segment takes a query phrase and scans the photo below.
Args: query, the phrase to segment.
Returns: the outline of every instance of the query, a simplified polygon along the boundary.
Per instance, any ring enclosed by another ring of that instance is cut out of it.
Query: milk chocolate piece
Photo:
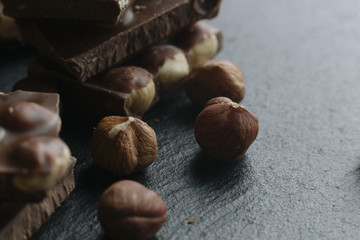
[[[18,91],[12,93],[0,95],[0,202],[6,201],[10,202],[15,201],[37,201],[42,198],[45,191],[53,186],[61,179],[62,179],[71,163],[71,155],[68,146],[58,138],[61,122],[58,112],[59,95],[55,94]]]
[[[43,223],[47,221],[55,210],[69,195],[75,186],[74,177],[72,169],[76,159],[73,159],[73,163],[66,175],[59,183],[44,193],[45,197],[38,203],[30,203],[16,204],[0,203],[0,239],[9,239],[13,240],[28,239],[40,228]]]
[[[134,0],[50,0],[2,0],[5,5],[4,13],[9,16],[17,18],[58,21],[92,23],[113,25],[118,23],[125,12],[132,4]]]
[[[126,25],[118,25],[112,28],[105,28],[93,26],[66,25],[43,23],[39,23],[28,21],[23,21],[19,22],[19,26],[25,38],[49,58],[53,60],[62,68],[75,78],[84,81],[108,68],[116,65],[133,55],[155,43],[170,37],[179,31],[200,19],[214,17],[218,12],[221,0],[169,0],[165,1],[151,0],[137,0],[134,4],[134,20]]]

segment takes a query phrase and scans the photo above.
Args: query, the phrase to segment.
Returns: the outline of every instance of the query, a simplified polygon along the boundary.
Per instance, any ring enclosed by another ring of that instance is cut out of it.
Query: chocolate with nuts
[[[209,18],[213,17],[217,14],[221,0],[209,0],[205,2],[201,0],[169,0],[165,1],[151,0],[137,0],[134,5],[146,6],[134,12],[135,16],[133,21],[125,26],[119,25],[112,28],[104,28],[93,26],[87,26],[41,23],[26,21],[19,22],[19,27],[25,39],[34,45],[43,54],[55,62],[70,75],[81,81],[86,81],[91,77],[109,68],[114,66],[154,44],[172,36],[173,34],[203,18]]]
[[[166,205],[160,196],[156,193],[148,189],[142,185],[136,182],[127,180],[123,180],[111,185],[102,195],[98,207],[98,214],[99,220],[106,233],[110,236],[111,239],[134,240],[145,240],[154,236],[164,223],[167,217],[167,209]]]
[[[189,75],[190,71],[190,65],[188,60],[184,52],[180,49],[174,46],[170,45],[160,45],[151,48],[145,51],[139,58],[139,65],[148,70],[156,79],[156,81],[159,85],[160,95],[164,94],[176,88],[181,85],[185,78]]]
[[[74,157],[71,161],[71,165],[62,180],[54,186],[45,191],[45,196],[40,202],[32,203],[21,203],[17,204],[11,203],[0,203],[0,239],[30,239],[33,234],[40,228],[42,224],[50,218],[50,216],[55,210],[69,195],[74,188],[75,187],[74,176],[72,168],[75,163]]]
[[[223,39],[222,32],[217,28],[200,21],[185,29],[176,35],[173,39],[174,44],[184,50],[188,55],[192,65],[202,62],[213,57],[222,49]]]
[[[123,176],[142,170],[151,164],[155,159],[157,155],[157,144],[156,135],[153,129],[144,122],[139,119],[131,117],[110,116],[101,120],[95,129],[92,138],[91,148],[93,158],[96,164],[103,168],[108,170],[118,175]]]
[[[44,196],[44,192],[53,186],[63,178],[72,164],[70,151],[67,145],[62,142],[58,137],[61,123],[58,113],[59,96],[55,94],[17,91],[12,93],[0,95],[0,194],[0,201],[38,201]]]

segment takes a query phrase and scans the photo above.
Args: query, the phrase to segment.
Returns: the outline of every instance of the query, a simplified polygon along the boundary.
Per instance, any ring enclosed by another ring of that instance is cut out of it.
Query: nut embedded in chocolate
[[[102,79],[102,81],[106,86],[112,90],[115,90],[127,95],[126,104],[127,109],[137,114],[142,115],[151,105],[154,99],[155,95],[155,86],[152,74],[140,67],[127,66],[125,67],[114,68],[108,71]]]
[[[194,66],[188,78],[185,82],[186,92],[190,99],[196,104],[202,106],[209,100],[212,98],[222,96],[227,97],[236,102],[240,102],[243,98],[245,94],[245,87],[243,79],[243,75],[241,69],[232,62],[221,60],[208,60]]]
[[[204,110],[197,117],[195,125],[195,136],[196,140],[205,153],[214,158],[220,161],[227,162],[238,160],[245,154],[247,150],[256,138],[259,129],[259,125],[257,116],[242,106],[225,97],[218,97],[208,101]]]
[[[178,46],[186,52],[191,60],[192,65],[202,62],[213,57],[221,50],[222,46],[222,33],[219,29],[202,22],[198,22],[176,35],[173,40],[176,46]]]
[[[64,176],[72,162],[70,151],[67,145],[57,137],[48,137],[31,137],[21,141],[15,146],[10,157],[12,162],[17,168],[21,169],[21,173],[15,174],[13,178],[13,183],[16,188],[26,192],[34,192],[46,190],[58,183]]]
[[[167,217],[167,209],[166,205],[160,196],[156,193],[148,189],[142,185],[136,182],[128,180],[123,180],[111,185],[102,195],[98,207],[98,214],[99,220],[106,233],[113,239],[130,240],[145,240],[154,236],[165,222]]]
[[[160,45],[151,48],[144,53],[140,58],[140,65],[154,75],[159,82],[161,91],[163,92],[167,92],[178,87],[189,74],[190,72],[190,66],[188,62],[187,58],[184,52],[180,49],[174,46],[170,45]]]
[[[156,135],[152,128],[138,118],[129,117],[109,116],[100,121],[93,133],[91,146],[93,159],[99,166],[121,176],[128,175],[134,172],[142,170],[151,164],[155,159],[157,155],[157,144]]]
[[[21,101],[18,101],[0,106],[0,124],[5,127],[13,131],[27,131],[32,130],[39,127],[45,127],[46,125],[53,124],[59,121],[59,117],[57,115],[46,108],[36,103],[32,102]]]

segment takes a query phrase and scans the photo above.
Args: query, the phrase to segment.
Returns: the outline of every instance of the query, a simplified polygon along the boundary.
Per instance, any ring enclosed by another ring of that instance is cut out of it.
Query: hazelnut
[[[67,170],[72,163],[70,150],[66,144],[58,138],[54,137],[30,137],[18,143],[12,152],[11,157],[12,162],[19,168],[21,168],[21,174],[15,174],[13,178],[13,184],[16,188],[26,192],[34,192],[46,190],[58,183],[65,175]]]
[[[162,45],[153,47],[148,50],[141,56],[140,61],[140,65],[146,69],[155,76],[159,83],[161,91],[167,92],[178,87],[189,74],[190,72],[190,66],[188,62],[187,58],[184,52],[180,49],[174,46],[170,45]]]
[[[91,146],[93,159],[99,166],[121,176],[128,175],[134,172],[142,170],[151,164],[155,159],[157,155],[157,144],[156,135],[152,128],[139,119],[132,117],[109,116],[100,121],[93,133]]]
[[[11,130],[16,131],[26,131],[35,129],[39,127],[44,128],[49,125],[53,125],[56,121],[60,125],[60,117],[46,108],[36,103],[32,102],[21,101],[17,101],[9,104],[6,104],[0,108],[0,124],[5,127]],[[59,126],[58,126],[57,134],[60,130],[60,126]]]
[[[214,57],[222,48],[222,34],[220,30],[205,23],[201,22],[197,22],[189,28],[184,30],[174,37],[175,44],[185,51],[188,55],[191,60],[191,64],[193,65]]]
[[[248,110],[244,107],[236,103],[225,97],[218,97],[208,101],[204,110],[197,117],[195,125],[195,136],[196,140],[205,153],[214,158],[221,161],[228,162],[240,159],[246,152],[249,147],[256,138],[259,128],[258,119],[256,115]]]
[[[150,107],[154,100],[156,92],[152,74],[143,68],[130,66],[114,68],[107,72],[103,78],[102,77],[102,82],[106,84],[107,87],[113,90],[121,92],[127,96],[125,104],[127,109],[136,114],[142,115],[146,110]]]
[[[190,99],[196,104],[203,106],[206,102],[212,98],[222,96],[227,97],[236,102],[240,102],[243,98],[245,94],[245,89],[242,72],[240,68],[231,62],[222,60],[207,60],[205,62],[195,65],[185,83],[186,91]]]
[[[131,240],[137,240],[148,239],[154,236],[158,231],[166,220],[167,216],[167,209],[166,205],[160,196],[155,192],[148,189],[142,185],[136,182],[128,180],[123,180],[111,185],[102,195],[98,207],[98,217],[101,224],[105,231],[112,239]]]

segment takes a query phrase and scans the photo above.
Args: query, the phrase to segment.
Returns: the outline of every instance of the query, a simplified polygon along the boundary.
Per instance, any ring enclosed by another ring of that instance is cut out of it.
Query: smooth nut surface
[[[256,115],[248,110],[244,107],[224,97],[221,97],[212,99],[207,103],[207,107],[198,115],[195,125],[195,136],[196,140],[202,149],[210,156],[218,160],[228,162],[240,159],[245,154],[247,150],[256,138],[258,133],[259,127],[258,119]]]
[[[22,174],[18,174],[13,177],[13,183],[16,188],[26,192],[34,192],[46,190],[52,187],[62,179],[71,163],[71,154],[67,145],[61,140],[55,137],[31,137],[19,142],[19,143],[12,152],[11,157],[13,164],[22,169]]]
[[[131,117],[108,116],[100,121],[93,133],[91,146],[93,159],[99,166],[121,176],[128,175],[134,172],[142,170],[151,164],[155,159],[157,155],[157,144],[156,135],[152,128],[139,119]]]
[[[113,239],[130,240],[135,240],[148,239],[155,235],[166,220],[167,216],[167,210],[166,205],[160,196],[156,193],[148,189],[142,185],[136,182],[127,180],[123,180],[111,185],[102,195],[98,207],[98,214],[99,220],[106,233]]]
[[[231,62],[222,60],[207,60],[205,62],[195,65],[185,83],[186,91],[190,99],[197,105],[204,106],[207,101],[213,98],[222,96],[230,98],[233,102],[240,102],[243,98],[245,94],[245,87],[242,72],[240,68]]]
[[[191,64],[194,65],[202,62],[215,56],[219,52],[222,47],[222,34],[220,30],[205,23],[200,21],[196,23],[187,29],[178,34],[174,39],[176,44],[186,52],[191,60]]]
[[[155,97],[155,86],[152,74],[143,68],[130,66],[114,68],[107,72],[103,78],[102,77],[102,82],[106,84],[106,86],[113,90],[115,90],[127,95],[126,103],[126,107],[131,111],[138,114],[142,115],[151,105]]]
[[[144,53],[141,57],[140,61],[140,65],[146,69],[154,75],[159,81],[161,90],[165,92],[169,91],[178,87],[189,74],[190,72],[190,66],[188,62],[187,58],[185,54],[181,49],[171,45],[159,45],[151,48]]]

